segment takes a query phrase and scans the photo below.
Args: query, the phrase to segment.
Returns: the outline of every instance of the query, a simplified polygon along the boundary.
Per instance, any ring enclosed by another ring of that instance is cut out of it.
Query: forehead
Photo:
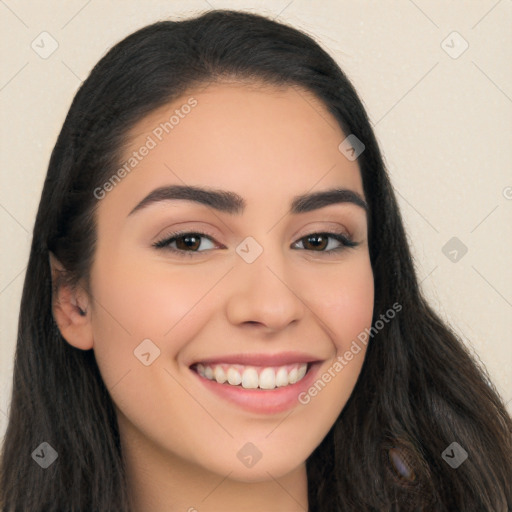
[[[235,191],[246,198],[249,205],[252,198],[265,197],[266,201],[280,200],[312,190],[341,186],[363,193],[358,161],[349,161],[337,148],[345,137],[336,120],[323,103],[310,92],[298,87],[232,83],[216,83],[190,90],[172,102],[150,113],[130,130],[119,165],[130,163],[135,164],[128,174],[110,195],[128,194],[130,204],[156,187],[172,184],[201,185]],[[145,146],[150,148],[143,157],[135,156]]]
[[[262,140],[268,145],[272,135],[287,135],[291,144],[301,139],[314,143],[322,139],[327,143],[333,135],[337,140],[342,134],[340,127],[323,102],[311,92],[297,86],[278,86],[267,84],[222,82],[193,88],[168,104],[157,109],[136,124],[128,133],[127,142],[135,143],[141,134],[152,133],[161,143],[161,138],[179,138],[180,134],[192,135],[197,142],[208,148],[205,139],[220,138],[227,136],[240,142],[250,137],[255,145]],[[244,127],[243,131],[233,134],[233,130]],[[282,143],[281,136],[275,143]]]

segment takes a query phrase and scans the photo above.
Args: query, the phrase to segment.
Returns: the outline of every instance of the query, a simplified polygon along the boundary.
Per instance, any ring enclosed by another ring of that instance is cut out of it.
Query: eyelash
[[[198,253],[206,252],[210,250],[202,251],[187,251],[170,247],[170,244],[174,242],[178,239],[190,235],[208,238],[213,242],[215,238],[211,235],[197,231],[183,231],[179,232],[175,232],[168,235],[163,239],[152,244],[156,249],[164,249],[183,257],[193,257]],[[303,249],[309,252],[314,252],[323,253],[327,255],[334,255],[348,248],[352,248],[358,246],[360,242],[356,242],[342,233],[336,232],[313,232],[302,237],[293,244],[295,244],[315,235],[320,235],[335,239],[342,244],[342,245],[334,249],[318,251]]]

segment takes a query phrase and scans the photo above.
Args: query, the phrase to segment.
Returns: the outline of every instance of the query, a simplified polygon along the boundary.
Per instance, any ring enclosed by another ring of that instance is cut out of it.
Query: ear
[[[90,302],[87,292],[79,285],[72,287],[65,278],[66,271],[63,266],[53,253],[49,252],[49,261],[52,277],[52,309],[54,318],[61,334],[68,343],[76,348],[83,350],[88,350],[93,348],[93,343]]]

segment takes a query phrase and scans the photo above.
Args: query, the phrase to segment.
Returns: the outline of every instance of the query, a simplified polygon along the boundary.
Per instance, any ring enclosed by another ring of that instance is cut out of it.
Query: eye
[[[200,232],[177,232],[169,234],[163,239],[153,244],[156,249],[165,249],[181,256],[192,256],[197,253],[204,252],[216,248],[213,236]],[[299,244],[303,250],[304,249],[310,252],[317,252],[329,254],[337,253],[349,247],[354,247],[359,245],[344,234],[335,232],[321,232],[319,233],[312,233],[300,239],[292,245],[295,250]],[[207,240],[211,245],[210,247],[204,247],[203,240]],[[203,250],[199,250],[201,246]]]
[[[354,241],[342,233],[330,232],[323,232],[319,233],[312,233],[303,237],[293,245],[301,244],[304,249],[314,252],[321,252],[330,254],[339,252],[348,247],[355,247],[360,244]],[[332,242],[328,240],[335,240]]]
[[[215,239],[211,236],[201,232],[176,232],[169,235],[152,245],[158,249],[165,249],[178,254],[191,256],[195,253],[200,252],[204,252],[204,248],[199,252],[199,247],[203,246],[202,239],[206,239],[211,243]],[[206,250],[211,249],[216,247],[206,247]]]

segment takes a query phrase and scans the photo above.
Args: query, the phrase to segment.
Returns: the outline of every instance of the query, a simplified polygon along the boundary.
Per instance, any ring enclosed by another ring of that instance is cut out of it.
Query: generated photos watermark
[[[108,192],[112,191],[131,171],[139,165],[139,164],[164,138],[168,134],[187,116],[198,103],[194,97],[190,97],[178,110],[177,108],[167,121],[162,122],[152,130],[151,134],[147,136],[145,142],[136,150],[132,152],[132,154],[114,174],[100,187],[95,188],[93,193],[96,199],[100,200],[104,198]]]
[[[305,391],[299,393],[298,400],[301,404],[306,405],[312,401],[310,400],[319,394],[326,386],[330,382],[345,368],[353,358],[363,350],[360,344],[366,346],[369,340],[381,330],[402,310],[402,305],[396,302],[385,313],[380,315],[379,320],[376,321],[374,325],[358,334],[357,339],[352,341],[350,348],[342,355],[337,356],[335,362]]]

